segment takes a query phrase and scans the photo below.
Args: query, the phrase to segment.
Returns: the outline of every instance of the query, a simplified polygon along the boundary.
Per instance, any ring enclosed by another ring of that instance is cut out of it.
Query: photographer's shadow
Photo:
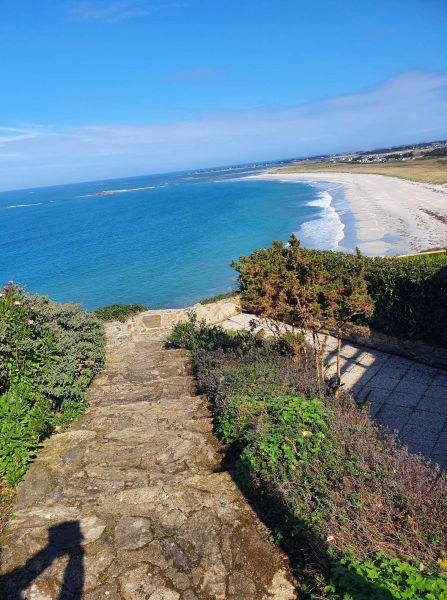
[[[62,583],[55,599],[60,600],[81,600],[84,583],[84,572],[83,557],[84,553],[81,543],[83,538],[79,521],[70,521],[50,527],[48,531],[48,544],[28,560],[23,566],[17,567],[0,578],[0,599],[5,600],[22,600],[27,597],[22,594],[54,561],[66,555],[69,557],[63,576]]]

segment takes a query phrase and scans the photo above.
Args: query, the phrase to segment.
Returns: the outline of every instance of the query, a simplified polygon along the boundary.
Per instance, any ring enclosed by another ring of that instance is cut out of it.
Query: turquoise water
[[[89,309],[114,303],[142,303],[152,307],[173,307],[189,305],[202,298],[234,288],[235,274],[228,263],[257,248],[270,245],[272,239],[287,240],[291,232],[299,232],[308,246],[334,248],[343,236],[343,226],[321,187],[300,183],[247,179],[248,168],[199,171],[77,184],[0,193],[0,216],[3,232],[0,242],[0,283],[11,279],[25,285],[29,291],[48,295],[56,301],[74,301]],[[102,191],[115,191],[103,196]]]

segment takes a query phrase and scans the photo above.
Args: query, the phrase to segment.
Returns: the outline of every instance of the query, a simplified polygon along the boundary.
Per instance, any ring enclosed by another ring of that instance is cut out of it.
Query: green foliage
[[[308,343],[305,338],[305,335],[301,332],[286,331],[276,338],[276,344],[279,351],[286,355],[297,358],[300,357],[302,358],[306,356],[310,353],[310,348]]]
[[[81,311],[76,305],[56,305],[46,298],[30,296],[10,281],[0,293],[0,477],[9,485],[15,484],[25,472],[28,463],[35,455],[42,439],[56,429],[63,429],[83,411],[85,391],[92,378],[101,368],[104,357],[104,343],[102,327],[95,315]]]
[[[361,316],[367,317],[372,314],[373,306],[368,293],[365,277],[365,264],[363,258],[358,254],[352,258],[349,268],[328,268],[320,254],[311,254],[301,248],[298,240],[292,235],[287,245],[275,241],[269,249],[257,250],[248,257],[241,257],[239,262],[232,265],[239,274],[239,282],[243,307],[248,308],[263,318],[277,324],[285,323],[312,334],[314,358],[320,385],[324,383],[324,342],[320,333],[331,331],[340,339],[342,335],[358,326],[355,319]],[[337,375],[340,380],[339,360],[340,348],[337,350]]]
[[[382,554],[378,553],[374,558],[364,561],[355,561],[344,558],[332,566],[329,585],[325,589],[330,599],[357,600],[395,600],[414,599],[443,600],[447,599],[447,576],[425,572],[423,565],[416,566],[408,562],[387,558]]]
[[[110,306],[102,307],[93,311],[96,315],[101,321],[111,321],[116,320],[121,322],[125,322],[128,318],[137,314],[144,311],[148,310],[147,306],[135,304],[115,304]]]
[[[317,323],[323,321],[329,329],[340,323],[370,326],[389,335],[405,339],[418,339],[440,344],[447,345],[447,255],[441,254],[399,258],[369,258],[338,252],[295,249],[292,243],[287,246],[275,241],[271,248],[258,250],[233,265],[239,273],[239,284],[243,309],[259,314],[269,314],[273,317],[293,323],[301,320],[303,326],[310,330],[313,320],[306,322],[302,319],[310,310]],[[367,305],[364,285],[374,307],[373,312]],[[300,257],[299,263],[293,257],[295,253]],[[298,297],[302,307],[296,306]],[[343,299],[341,305],[337,298]]]
[[[0,474],[8,485],[13,485],[23,476],[29,462],[35,455],[41,439],[51,431],[51,419],[47,404],[43,398],[36,398],[27,384],[16,383],[11,390],[0,396]]]
[[[371,321],[372,326],[387,334],[409,339],[420,339],[435,343],[447,345],[447,255],[434,255],[430,257],[418,257],[387,259],[368,259],[367,276],[368,287],[376,305],[376,309]]]
[[[322,597],[341,599],[374,598],[387,600],[399,598],[444,598],[445,578],[439,571],[446,548],[447,530],[447,478],[395,444],[394,439],[380,433],[367,415],[346,395],[333,396],[328,389],[319,399],[314,364],[307,357],[291,352],[275,339],[261,340],[252,335],[241,343],[235,335],[218,347],[219,335],[209,345],[209,329],[201,330],[196,323],[191,334],[194,338],[193,365],[200,391],[213,401],[217,436],[226,444],[230,444],[237,456],[235,473],[242,488],[252,497],[257,495],[263,514],[271,521],[275,539],[302,554],[303,589]],[[415,569],[413,564],[425,564],[424,570]]]
[[[447,255],[439,254],[438,255],[418,256],[403,258],[365,258],[365,275],[369,292],[375,304],[374,312],[368,323],[374,328],[387,334],[406,339],[420,339],[447,345],[447,304],[445,300],[447,293]],[[325,252],[319,253],[310,251],[314,254],[320,254],[330,269],[337,269],[352,263],[352,257],[346,254]]]
[[[185,348],[191,351],[195,351],[199,349],[206,349],[210,350],[219,347],[228,347],[233,344],[231,337],[221,326],[216,325],[212,326],[207,324],[205,320],[198,320],[195,313],[190,313],[187,321],[176,324],[173,328],[167,339],[168,342],[176,347]]]
[[[279,486],[291,480],[307,480],[309,487],[312,476],[312,468],[315,464],[314,456],[320,453],[329,451],[329,443],[326,439],[327,425],[325,418],[325,411],[320,400],[314,399],[308,400],[295,396],[287,396],[264,401],[262,407],[258,399],[248,403],[246,398],[241,407],[249,406],[251,410],[247,411],[236,406],[237,398],[230,403],[230,409],[225,405],[217,420],[219,433],[224,431],[243,436],[243,448],[239,457],[238,469],[244,480],[250,479],[254,485],[260,486],[267,481]]]
[[[230,398],[225,404],[224,409],[217,415],[216,431],[219,438],[225,443],[232,443],[238,441],[243,440],[248,428],[252,426],[258,413],[263,410],[263,402],[256,397],[248,396]]]

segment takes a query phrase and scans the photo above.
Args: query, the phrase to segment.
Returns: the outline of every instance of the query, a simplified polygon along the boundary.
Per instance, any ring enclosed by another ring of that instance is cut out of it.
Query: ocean
[[[234,289],[236,274],[230,267],[231,261],[260,247],[268,247],[273,239],[286,241],[293,231],[307,248],[354,250],[355,245],[351,216],[340,186],[329,183],[313,183],[251,179],[247,176],[265,170],[265,165],[253,167],[231,167],[73,184],[0,193],[0,284],[12,280],[25,286],[28,291],[46,295],[59,302],[73,301],[88,309],[118,303],[140,303],[152,308],[189,306],[201,299]]]

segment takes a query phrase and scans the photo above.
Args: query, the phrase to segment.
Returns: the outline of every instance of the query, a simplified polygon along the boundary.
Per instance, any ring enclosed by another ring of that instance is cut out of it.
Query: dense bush
[[[128,318],[137,314],[144,311],[148,310],[146,306],[142,305],[134,304],[116,304],[100,308],[93,311],[99,319],[103,321],[108,321],[117,320],[121,322],[125,322]]]
[[[368,287],[375,302],[375,312],[371,323],[373,327],[388,334],[403,338],[416,339],[447,345],[447,254],[423,258],[367,259],[367,267],[366,274]]]
[[[195,373],[200,391],[210,397],[217,408],[221,407],[223,402],[235,396],[257,396],[270,399],[295,393],[311,398],[317,394],[319,389],[315,369],[311,361],[304,359],[298,362],[293,361],[282,353],[282,346],[275,341],[255,339],[250,345],[247,339],[237,336],[229,338],[234,342],[241,342],[245,345],[224,350],[218,349],[213,352],[199,350],[193,353]]]
[[[365,275],[369,291],[374,303],[374,312],[369,322],[373,328],[393,336],[409,339],[420,339],[447,345],[447,255],[439,254],[404,258],[365,258]],[[307,251],[314,256],[320,256],[331,269],[344,268],[352,263],[353,257],[347,254],[330,252]]]
[[[187,321],[179,323],[172,331],[168,338],[168,342],[178,347],[188,348],[191,352],[199,349],[206,349],[210,350],[219,347],[226,346],[230,347],[233,343],[222,327],[216,325],[212,326],[208,326],[204,320],[198,320],[195,313],[191,313]]]
[[[10,281],[0,294],[0,478],[10,485],[16,483],[24,473],[29,462],[35,455],[41,440],[56,428],[63,428],[83,411],[85,390],[93,377],[100,369],[104,356],[104,343],[102,326],[93,314],[81,311],[77,306],[69,304],[58,305],[43,297],[30,296]]]
[[[336,387],[341,388],[341,340],[344,335],[355,330],[360,333],[369,333],[369,329],[359,323],[359,318],[369,318],[373,313],[373,304],[368,292],[365,277],[365,262],[358,252],[352,257],[349,264],[341,264],[335,269],[328,266],[319,254],[311,254],[303,249],[296,237],[292,234],[287,245],[273,241],[272,248],[254,251],[250,257],[241,257],[240,262],[232,264],[239,274],[238,280],[240,285],[243,307],[250,309],[276,329],[281,329],[281,323],[285,323],[302,333],[307,332],[312,338],[311,350],[321,388],[324,383],[325,361],[325,332],[331,332],[338,339],[336,355]]]
[[[237,455],[236,470],[239,483],[247,492],[261,498],[259,505],[289,549],[303,557],[300,569],[303,590],[316,597],[353,599],[366,598],[447,598],[447,581],[444,574],[447,528],[447,477],[396,445],[393,437],[377,429],[364,410],[359,409],[348,395],[333,396],[327,389],[323,396],[317,397],[317,378],[312,361],[283,353],[278,340],[246,339],[239,346],[236,336],[228,336],[232,343],[220,348],[215,344],[212,350],[202,350],[197,339],[190,347],[198,386],[213,402],[217,435],[234,449]],[[213,329],[202,324],[197,337],[204,335],[207,345]]]
[[[368,293],[374,306],[374,312],[366,317],[358,315],[352,321],[357,324],[364,324],[390,335],[406,339],[418,339],[447,346],[447,255],[439,254],[404,258],[375,258],[363,257],[364,273]],[[279,242],[275,242],[271,248],[254,251],[249,257],[241,257],[240,262],[233,265],[239,273],[239,281],[243,309],[259,314],[263,298],[268,290],[277,289],[278,294],[285,281],[282,277],[279,287],[277,280],[281,266],[280,259],[281,253],[290,253],[289,249]],[[301,249],[301,253],[312,270],[340,274],[349,279],[350,274],[358,278],[358,256],[344,253]],[[289,282],[299,279],[302,275],[288,272]],[[279,301],[284,298],[274,298],[276,309]]]

